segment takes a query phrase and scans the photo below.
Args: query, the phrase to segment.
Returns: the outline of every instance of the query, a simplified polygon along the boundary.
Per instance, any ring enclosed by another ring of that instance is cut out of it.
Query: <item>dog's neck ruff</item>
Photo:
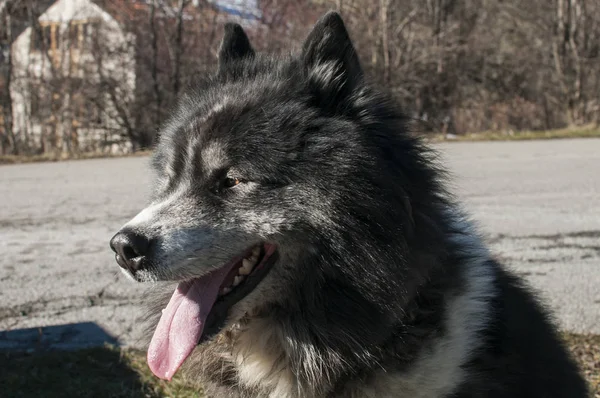
[[[471,224],[460,215],[451,216],[453,233],[449,236],[449,241],[460,248],[465,260],[460,264],[463,284],[459,292],[448,295],[443,323],[445,332],[424,345],[415,359],[404,371],[375,370],[367,380],[361,379],[342,387],[339,396],[372,397],[392,396],[422,398],[436,398],[450,395],[457,389],[465,378],[464,366],[483,343],[480,335],[489,323],[489,304],[497,293],[494,284],[494,273],[487,250]],[[286,353],[288,343],[269,321],[264,319],[252,319],[248,328],[235,339],[233,353],[240,384],[252,391],[263,391],[261,396],[294,398],[320,396],[324,392],[341,387],[334,385],[336,380],[327,380],[332,385],[318,386],[317,382],[301,381],[295,376],[297,372]],[[319,358],[306,356],[304,363],[313,364],[315,375],[322,375],[323,369]]]

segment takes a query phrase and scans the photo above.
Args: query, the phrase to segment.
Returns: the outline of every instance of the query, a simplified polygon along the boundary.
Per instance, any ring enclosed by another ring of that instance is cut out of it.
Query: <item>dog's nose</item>
[[[150,245],[150,240],[140,233],[127,229],[123,229],[116,234],[110,241],[110,246],[116,254],[117,263],[123,268],[128,270],[133,274],[138,270],[143,269],[147,262],[146,256]]]

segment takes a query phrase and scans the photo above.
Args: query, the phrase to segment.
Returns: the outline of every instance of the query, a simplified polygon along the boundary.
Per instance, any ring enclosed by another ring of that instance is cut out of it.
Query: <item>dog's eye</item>
[[[234,177],[226,177],[224,181],[223,182],[223,187],[226,188],[231,188],[240,184],[241,184],[242,180],[240,178]]]

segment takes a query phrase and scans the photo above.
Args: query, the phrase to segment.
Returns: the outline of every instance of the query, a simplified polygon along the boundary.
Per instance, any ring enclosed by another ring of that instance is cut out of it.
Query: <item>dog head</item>
[[[158,376],[169,378],[189,351],[192,339],[202,339],[256,308],[286,299],[292,289],[309,290],[343,269],[344,278],[371,296],[382,290],[391,297],[397,295],[396,277],[407,270],[397,266],[403,255],[389,248],[406,247],[404,239],[411,234],[413,217],[409,191],[432,177],[426,171],[412,174],[419,180],[410,185],[402,172],[422,161],[407,138],[400,134],[403,122],[384,98],[372,92],[365,83],[358,58],[339,14],[329,12],[318,22],[306,40],[299,56],[274,58],[256,54],[240,25],[227,24],[220,51],[218,72],[181,98],[171,118],[162,129],[153,160],[156,181],[152,203],[124,226],[110,241],[118,262],[126,274],[138,281],[167,280],[181,282],[163,315],[165,326],[152,351],[159,360],[153,369]],[[170,325],[175,323],[183,309],[196,313],[202,328],[186,338],[184,344],[171,341]],[[369,270],[369,278],[364,278],[364,267],[375,259],[382,266]]]
[[[139,281],[166,280],[188,280],[220,268],[234,259],[261,257],[269,252],[286,253],[310,246],[311,233],[331,222],[329,209],[333,202],[354,188],[347,183],[349,170],[361,159],[370,161],[361,146],[359,130],[343,116],[353,111],[350,97],[359,90],[363,79],[359,61],[339,14],[331,13],[321,19],[307,39],[298,58],[266,58],[255,53],[244,31],[239,25],[227,24],[220,51],[218,72],[182,97],[171,118],[163,128],[152,162],[156,177],[152,202],[118,232],[111,241],[118,262],[126,274]]]

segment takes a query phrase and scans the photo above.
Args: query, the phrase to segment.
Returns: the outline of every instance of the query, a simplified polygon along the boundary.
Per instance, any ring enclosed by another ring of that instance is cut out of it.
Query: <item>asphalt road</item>
[[[0,347],[63,342],[75,346],[93,341],[89,326],[99,327],[98,339],[102,339],[101,328],[124,344],[136,345],[138,306],[144,287],[127,281],[119,272],[108,245],[108,240],[116,230],[143,206],[148,190],[147,158],[123,158],[0,166]],[[573,140],[490,143],[450,143],[437,146],[452,176],[451,190],[463,201],[465,208],[479,224],[494,253],[516,272],[524,276],[546,301],[564,330],[600,333],[600,139]],[[65,324],[76,325],[65,328],[48,326]]]

